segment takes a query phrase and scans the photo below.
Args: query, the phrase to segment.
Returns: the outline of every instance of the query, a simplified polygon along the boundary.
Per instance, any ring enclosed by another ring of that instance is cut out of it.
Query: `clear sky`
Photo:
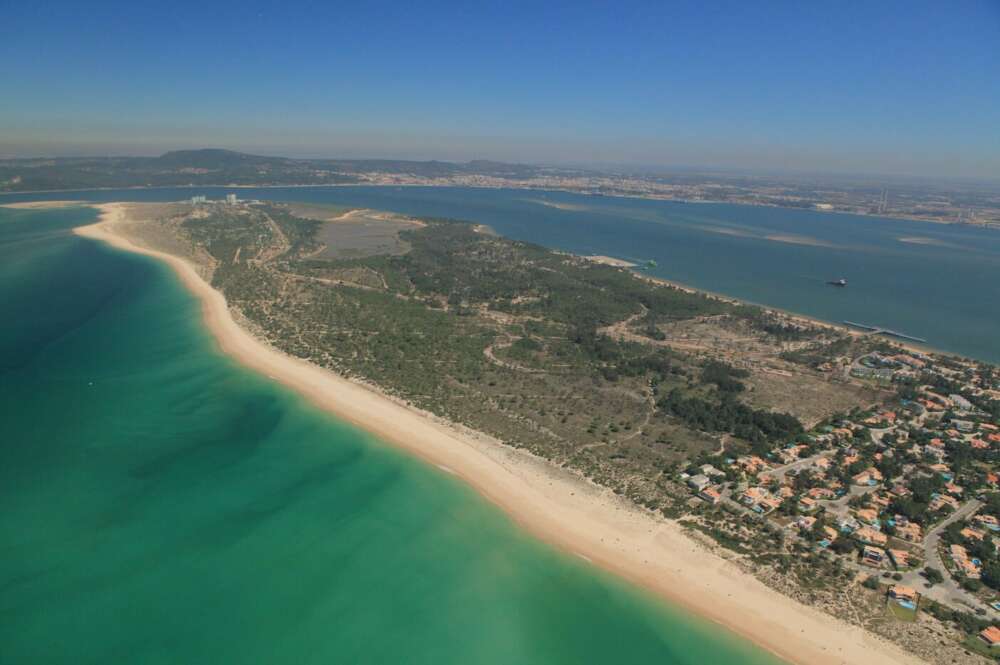
[[[549,163],[615,163],[963,176],[1000,178],[1000,0],[765,1],[497,3],[285,2],[69,2],[0,0],[0,155],[153,154],[172,148],[212,146],[286,155],[514,160]]]

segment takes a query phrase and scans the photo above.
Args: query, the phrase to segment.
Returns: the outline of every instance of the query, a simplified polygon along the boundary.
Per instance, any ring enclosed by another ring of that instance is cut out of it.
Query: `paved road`
[[[866,486],[851,485],[847,493],[843,496],[834,500],[820,500],[819,502],[822,507],[826,509],[827,513],[840,518],[846,517],[849,512],[849,508],[848,504],[851,499],[858,496],[870,493],[884,488],[882,484],[878,484],[873,486],[865,485]]]
[[[927,532],[923,544],[924,565],[938,568],[945,576],[944,582],[925,589],[926,580],[915,571],[905,573],[901,583],[908,585],[919,590],[928,597],[954,607],[983,608],[990,616],[999,617],[1000,613],[989,607],[974,595],[960,587],[958,583],[948,575],[947,570],[939,554],[939,546],[942,534],[949,525],[969,517],[979,510],[984,504],[974,499],[964,504],[951,515]]]
[[[782,481],[789,471],[800,469],[810,466],[817,460],[823,457],[832,457],[836,452],[832,450],[825,450],[815,455],[781,466],[770,469],[761,473],[760,477],[774,477]]]

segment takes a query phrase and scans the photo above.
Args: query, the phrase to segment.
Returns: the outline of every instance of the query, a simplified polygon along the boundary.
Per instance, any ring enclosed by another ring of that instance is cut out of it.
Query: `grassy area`
[[[916,621],[917,615],[917,609],[910,609],[902,606],[893,599],[889,598],[887,601],[887,605],[888,613],[897,620],[908,622],[912,622]]]
[[[718,435],[729,434],[731,449],[780,440],[802,429],[795,418],[746,405],[744,391],[747,373],[724,363],[712,363],[684,348],[629,332],[630,321],[664,326],[687,321],[740,320],[736,328],[761,338],[768,348],[811,340],[807,331],[787,329],[753,307],[746,307],[648,281],[628,271],[485,233],[467,223],[436,219],[415,221],[368,212],[354,225],[299,217],[303,210],[278,204],[248,206],[204,206],[176,224],[177,231],[212,258],[213,284],[277,348],[344,374],[364,379],[431,411],[578,470],[643,505],[667,510],[679,494],[666,473],[680,462],[719,448]],[[357,252],[329,251],[337,242]],[[814,333],[818,339],[829,339],[826,331]]]
[[[968,650],[991,660],[1000,661],[1000,647],[996,648],[992,648],[988,646],[976,635],[969,635],[963,640],[962,645]]]

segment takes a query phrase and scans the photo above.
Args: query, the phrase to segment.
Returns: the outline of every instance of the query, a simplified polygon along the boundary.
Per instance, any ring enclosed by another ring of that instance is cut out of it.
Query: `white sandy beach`
[[[121,204],[103,204],[100,223],[76,229],[77,234],[105,242],[117,248],[149,255],[168,263],[201,304],[204,320],[222,350],[247,366],[277,380],[333,414],[462,478],[535,536],[586,559],[727,628],[792,662],[813,665],[852,663],[921,663],[897,646],[779,594],[686,536],[680,526],[633,507],[609,492],[523,452],[507,447],[487,436],[455,426],[304,361],[290,357],[262,343],[235,322],[222,295],[210,287],[189,263],[175,256],[137,246],[116,232],[116,225],[126,213]]]
[[[86,203],[81,201],[65,200],[58,200],[54,201],[37,201],[1,204],[0,207],[15,209],[23,209],[36,210],[54,208],[72,207],[82,205],[86,205]]]

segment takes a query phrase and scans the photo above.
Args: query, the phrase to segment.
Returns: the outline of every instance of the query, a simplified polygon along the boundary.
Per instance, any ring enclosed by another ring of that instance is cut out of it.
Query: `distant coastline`
[[[854,216],[880,220],[911,221],[946,226],[966,226],[1000,231],[1000,224],[982,223],[967,223],[888,213],[879,214],[814,207],[787,206],[770,203],[738,202],[709,199],[687,199],[667,196],[596,192],[587,190],[546,186],[534,186],[524,183],[513,183],[509,185],[462,184],[456,183],[401,183],[357,182],[353,183],[264,184],[198,184],[106,187],[7,191],[0,191],[0,202],[5,197],[13,197],[74,192],[143,191],[182,189],[307,189],[362,187],[397,188],[455,188],[536,192],[556,192],[584,196],[636,200],[664,201],[685,204],[711,204],[807,211],[817,213]],[[572,207],[554,205],[553,207],[572,212]],[[795,242],[776,237],[775,241]],[[79,204],[90,204],[82,200]],[[548,204],[534,201],[542,205]]]

